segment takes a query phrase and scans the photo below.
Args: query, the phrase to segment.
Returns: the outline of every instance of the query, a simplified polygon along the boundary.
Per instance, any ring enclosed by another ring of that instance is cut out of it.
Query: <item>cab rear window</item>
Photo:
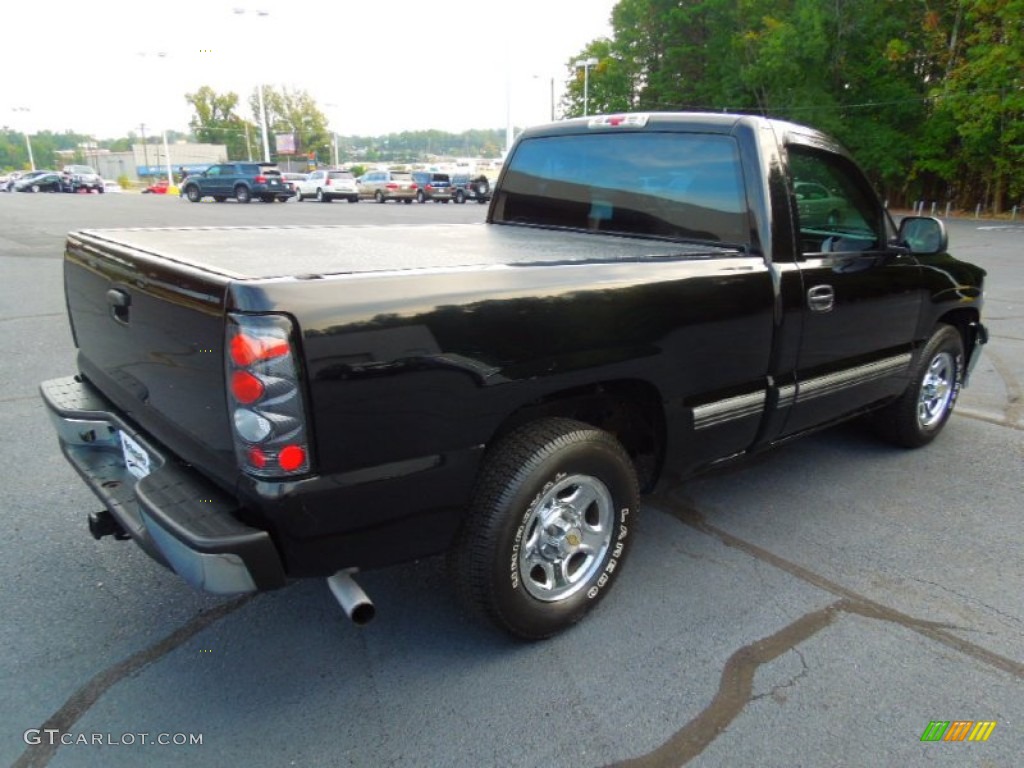
[[[732,137],[706,134],[632,132],[542,137],[521,141],[509,162],[493,217],[495,221],[743,245],[749,238],[749,219],[738,149]]]

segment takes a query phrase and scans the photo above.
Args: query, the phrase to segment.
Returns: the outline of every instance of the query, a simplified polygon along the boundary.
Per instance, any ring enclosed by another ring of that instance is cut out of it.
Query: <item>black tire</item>
[[[380,204],[385,203],[385,198],[381,190],[377,190],[374,196],[376,202]]]
[[[302,193],[296,191],[295,200],[297,202],[302,202],[304,198],[303,197]]]
[[[265,195],[260,197],[261,202],[266,203],[273,203],[276,199],[274,195]]]
[[[316,191],[315,198],[320,203],[328,202],[328,198],[326,198],[324,194],[322,189],[318,188]]]
[[[464,204],[466,200],[465,194],[463,190],[457,190],[455,194],[455,204]]]
[[[221,203],[225,202],[227,198],[224,196],[214,196],[215,203],[216,202]]]
[[[406,198],[402,200],[404,204],[410,204],[413,202],[412,198]]]
[[[953,326],[940,324],[922,350],[913,371],[907,388],[900,398],[872,415],[876,431],[886,440],[901,447],[914,448],[923,446],[934,440],[949,419],[962,387],[965,369],[963,340],[958,330]]]
[[[347,198],[348,203],[353,204],[351,203],[356,203],[360,202],[358,196],[351,196]]]
[[[32,184],[34,185],[31,185],[30,191],[34,193],[38,193],[40,190],[40,185],[36,184]]]
[[[489,452],[478,477],[473,502],[449,557],[452,579],[464,603],[503,630],[522,639],[534,640],[549,637],[580,621],[608,591],[620,571],[632,538],[629,534],[639,503],[638,482],[633,464],[621,445],[609,434],[580,422],[560,418],[535,421],[509,434]]]
[[[239,203],[246,204],[251,203],[251,193],[249,189],[243,185],[239,185],[234,190],[234,196]]]
[[[201,201],[201,195],[197,186],[193,185],[188,185],[185,190],[185,195],[188,200],[193,203],[197,203]]]

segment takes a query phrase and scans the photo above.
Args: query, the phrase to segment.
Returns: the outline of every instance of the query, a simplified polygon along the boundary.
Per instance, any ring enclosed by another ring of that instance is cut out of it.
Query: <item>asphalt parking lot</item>
[[[0,464],[7,534],[0,542],[0,684],[0,761],[18,766],[639,766],[1020,766],[1024,747],[1024,523],[1020,512],[1024,456],[1024,223],[950,221],[952,252],[989,270],[986,311],[992,341],[944,434],[926,449],[908,452],[881,445],[859,423],[832,429],[728,470],[668,485],[646,504],[631,559],[614,592],[584,623],[554,640],[517,644],[462,615],[440,562],[428,561],[360,576],[378,609],[377,621],[361,629],[346,621],[324,583],[314,580],[250,598],[223,599],[197,594],[130,544],[89,538],[84,517],[98,505],[62,457],[35,388],[41,380],[74,372],[74,352],[64,314],[60,262],[63,235],[75,227],[380,224],[415,226],[483,221],[486,207],[477,205],[195,204],[161,196],[111,195],[0,195],[0,398],[0,427],[7,459]],[[985,742],[921,742],[931,721],[996,722]]]

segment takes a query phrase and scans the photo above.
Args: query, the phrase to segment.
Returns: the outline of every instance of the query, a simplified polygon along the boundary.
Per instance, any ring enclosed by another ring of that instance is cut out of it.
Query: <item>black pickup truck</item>
[[[224,593],[274,589],[300,577],[324,577],[355,622],[371,619],[374,607],[352,578],[352,573],[447,552],[454,586],[470,606],[516,637],[544,638],[576,622],[605,595],[624,564],[641,498],[664,476],[681,477],[869,412],[882,435],[904,447],[924,446],[941,431],[987,335],[981,321],[983,270],[949,256],[945,228],[936,218],[907,217],[898,229],[850,157],[831,138],[809,128],[748,115],[623,114],[570,120],[526,130],[517,140],[496,185],[485,224],[417,226],[414,247],[406,227],[126,229],[70,233],[65,252],[66,299],[77,352],[78,374],[40,385],[66,456],[106,508],[88,519],[94,535],[128,538],[200,589]]]

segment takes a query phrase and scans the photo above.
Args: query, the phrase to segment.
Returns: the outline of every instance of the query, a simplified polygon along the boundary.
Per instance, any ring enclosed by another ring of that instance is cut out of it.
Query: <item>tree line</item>
[[[1021,202],[1024,183],[1024,0],[661,0],[620,0],[612,10],[612,37],[594,40],[566,63],[570,73],[562,106],[564,116],[583,114],[584,73],[573,62],[593,56],[599,62],[588,71],[588,112],[703,110],[753,113],[811,125],[835,135],[850,149],[891,203],[906,205],[923,199],[971,209],[978,203],[997,214]]]

